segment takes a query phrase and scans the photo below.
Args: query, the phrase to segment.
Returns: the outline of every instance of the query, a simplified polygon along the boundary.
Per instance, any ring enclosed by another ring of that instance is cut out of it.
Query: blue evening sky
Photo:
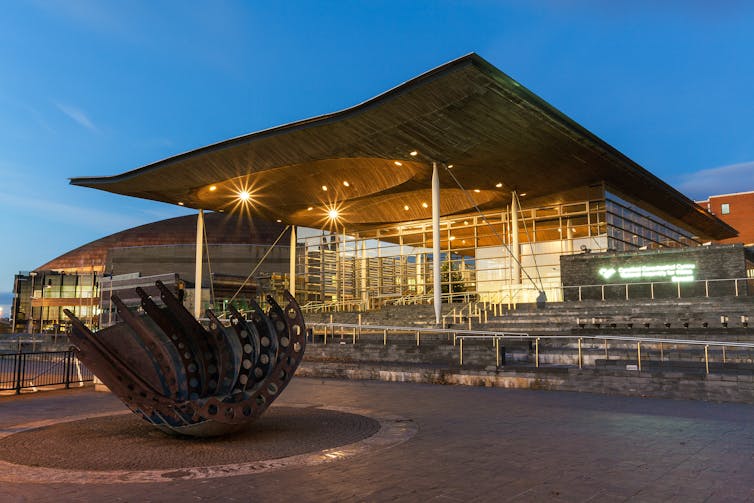
[[[34,268],[66,251],[103,236],[143,223],[188,213],[186,209],[69,186],[68,177],[116,174],[178,153],[249,132],[351,106],[449,60],[474,51],[654,173],[697,200],[713,194],[754,189],[754,2],[734,1],[668,0],[412,1],[148,1],[20,0],[3,3],[0,22],[0,205],[4,237],[0,252],[0,293],[12,290],[13,273]],[[8,295],[0,297],[7,313]]]

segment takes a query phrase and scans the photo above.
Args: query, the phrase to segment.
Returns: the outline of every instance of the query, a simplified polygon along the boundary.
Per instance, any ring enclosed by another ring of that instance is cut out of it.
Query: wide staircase
[[[687,346],[680,341],[717,341],[754,343],[754,327],[749,327],[748,318],[754,319],[754,296],[694,299],[629,301],[588,301],[576,303],[548,303],[544,306],[521,305],[514,309],[482,303],[443,305],[443,327],[436,326],[433,305],[387,306],[378,311],[307,314],[307,322],[326,324],[316,326],[308,357],[315,361],[354,364],[376,364],[409,366],[482,368],[499,367],[572,367],[576,365],[606,368],[630,368],[641,360],[642,370],[677,370],[681,371],[753,373],[754,351],[750,348],[710,346],[705,353],[704,346]],[[502,333],[522,333],[532,337],[517,339],[508,336],[495,345],[494,339],[464,338],[461,364],[460,337],[469,330]],[[677,340],[679,344],[644,342],[639,349],[634,339],[656,338]],[[424,331],[432,327],[458,331],[458,338],[451,333],[433,333]],[[386,331],[369,326],[406,327],[404,331]],[[328,343],[324,345],[323,334],[326,329],[329,333]],[[355,325],[362,327],[339,327],[340,323]],[[411,331],[412,327],[421,329],[419,336]],[[604,339],[621,336],[627,340]]]

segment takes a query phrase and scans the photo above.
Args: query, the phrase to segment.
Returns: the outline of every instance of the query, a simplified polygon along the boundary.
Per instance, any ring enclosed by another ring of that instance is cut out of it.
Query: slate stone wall
[[[694,275],[695,281],[680,283],[681,297],[726,296],[736,294],[736,286],[734,281],[709,281],[705,284],[705,280],[740,278],[746,278],[746,263],[743,246],[739,244],[672,249],[642,250],[631,252],[615,252],[591,253],[561,256],[561,276],[564,287],[564,301],[579,301],[579,291],[576,287],[581,286],[581,299],[601,299],[604,291],[604,299],[617,300],[626,298],[626,284],[628,284],[629,298],[635,299],[646,298],[677,298],[679,284],[670,282],[670,278],[647,278],[621,279],[617,274],[607,279],[600,275],[600,269],[618,269],[622,267],[655,266],[670,264],[695,264]],[[738,281],[738,295],[744,295],[748,293],[747,281]],[[649,282],[656,282],[651,288]]]

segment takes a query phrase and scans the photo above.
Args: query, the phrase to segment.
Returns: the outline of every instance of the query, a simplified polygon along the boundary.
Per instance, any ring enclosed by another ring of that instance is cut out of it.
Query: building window
[[[726,215],[730,213],[730,207],[729,203],[722,203],[721,206],[721,214]]]

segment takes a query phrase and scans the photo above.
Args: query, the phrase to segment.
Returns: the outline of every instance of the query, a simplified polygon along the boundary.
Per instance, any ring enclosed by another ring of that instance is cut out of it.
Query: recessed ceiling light
[[[335,220],[339,217],[339,213],[337,209],[333,208],[328,211],[328,218],[332,219],[330,220]]]
[[[449,169],[455,167],[453,166],[455,165],[451,164],[447,166]]]
[[[281,223],[283,221],[281,219],[277,219],[276,221],[277,223]]]
[[[247,200],[248,202],[251,197],[251,195],[248,191],[244,190],[238,193],[238,198],[242,201],[246,202]]]
[[[214,185],[212,185],[209,187],[209,191],[214,191],[218,188]]]
[[[394,161],[394,164],[397,166],[402,166],[402,163],[399,161]]]
[[[527,193],[523,192],[525,193],[520,193],[519,196],[523,197],[527,195]]]
[[[468,220],[464,220],[463,223],[464,225],[468,225],[469,224]]]
[[[500,182],[496,184],[495,187],[500,188],[502,188],[503,184]]]
[[[224,213],[225,210],[223,209],[217,210],[221,213]]]
[[[412,156],[417,156],[418,154],[419,153],[415,150],[412,151],[408,154]]]
[[[307,211],[312,211],[313,209],[313,207],[311,206],[307,208]]]
[[[177,203],[179,206],[184,206],[184,202],[180,201]]]
[[[480,193],[480,189],[474,189],[475,194],[476,193]]]
[[[422,205],[423,208],[428,208],[428,204],[425,202],[423,202]]]
[[[450,236],[449,240],[452,241],[456,239],[455,236]]]
[[[410,209],[411,208],[407,205],[404,205],[404,210],[406,210],[406,211]]]
[[[343,185],[346,187],[349,187],[350,185],[351,184],[347,181],[343,181]]]
[[[325,185],[322,185],[321,187],[323,191],[327,191],[328,189],[329,188]]]

